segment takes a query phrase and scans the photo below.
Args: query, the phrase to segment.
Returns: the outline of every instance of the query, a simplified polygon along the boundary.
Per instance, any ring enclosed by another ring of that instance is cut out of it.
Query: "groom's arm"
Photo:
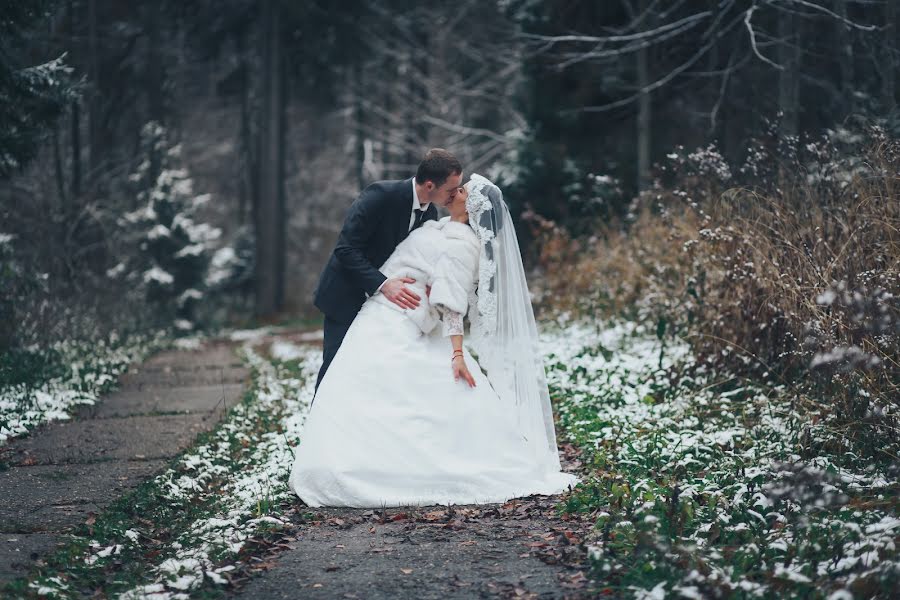
[[[363,250],[376,230],[387,209],[387,195],[379,187],[369,186],[361,194],[358,200],[351,205],[339,236],[334,252],[336,258],[354,281],[371,296],[378,291],[387,278],[368,261]]]

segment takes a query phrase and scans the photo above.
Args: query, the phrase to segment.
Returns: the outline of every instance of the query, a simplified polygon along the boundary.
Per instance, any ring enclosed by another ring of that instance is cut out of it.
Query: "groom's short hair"
[[[415,179],[418,184],[423,184],[427,181],[432,181],[437,188],[443,185],[450,176],[462,173],[462,165],[458,159],[445,149],[439,148],[433,148],[428,150],[419,165],[417,170]]]

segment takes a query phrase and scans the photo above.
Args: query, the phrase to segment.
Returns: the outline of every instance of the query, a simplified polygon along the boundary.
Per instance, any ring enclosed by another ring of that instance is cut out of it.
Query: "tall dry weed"
[[[808,443],[811,452],[825,444],[881,455],[898,445],[898,411],[900,407],[900,145],[875,127],[861,133],[835,132],[816,143],[761,143],[750,151],[747,162],[732,172],[711,147],[691,154],[674,153],[653,189],[634,201],[629,222],[598,226],[594,237],[574,240],[560,227],[534,214],[524,214],[538,240],[540,277],[533,278],[539,307],[609,316],[624,315],[653,322],[659,330],[689,340],[704,367],[788,383],[814,422],[824,420],[835,435]]]

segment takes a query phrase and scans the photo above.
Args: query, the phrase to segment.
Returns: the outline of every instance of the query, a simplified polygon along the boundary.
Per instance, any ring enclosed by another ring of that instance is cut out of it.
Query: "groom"
[[[320,276],[314,297],[314,304],[325,314],[323,361],[316,383],[317,389],[353,320],[367,297],[379,293],[402,308],[416,308],[421,298],[404,285],[416,281],[409,278],[388,278],[378,270],[400,242],[425,221],[437,219],[435,204],[446,206],[455,196],[462,179],[462,165],[451,153],[437,147],[427,152],[418,167],[415,177],[403,180],[375,182],[366,187],[349,209],[334,250]]]

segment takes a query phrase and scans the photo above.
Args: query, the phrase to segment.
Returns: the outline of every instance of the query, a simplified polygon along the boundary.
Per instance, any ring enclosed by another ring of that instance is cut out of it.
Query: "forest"
[[[900,418],[900,2],[893,0],[468,0],[423,3],[406,0],[215,0],[118,2],[111,0],[16,0],[0,7],[0,476],[13,477],[19,467],[13,445],[112,391],[119,373],[160,351],[190,349],[214,337],[231,339],[254,378],[247,399],[222,418],[221,445],[190,446],[142,492],[73,530],[78,542],[0,582],[11,596],[183,597],[234,592],[261,574],[251,559],[278,535],[264,517],[287,523],[291,496],[283,485],[267,487],[289,469],[312,392],[322,317],[312,294],[354,199],[372,181],[410,178],[428,148],[447,148],[463,163],[463,180],[478,172],[499,185],[513,217],[539,327],[561,451],[584,481],[554,504],[562,543],[526,550],[566,574],[547,597],[720,598],[889,598],[900,583]],[[267,489],[242,505],[218,504],[236,473]],[[510,587],[482,581],[469,591],[502,597],[538,597],[526,579]],[[202,529],[198,519],[233,520],[226,530]],[[328,521],[296,508],[295,526]],[[0,532],[18,532],[0,512]],[[117,546],[130,566],[113,565]],[[177,509],[204,506],[199,517]]]

